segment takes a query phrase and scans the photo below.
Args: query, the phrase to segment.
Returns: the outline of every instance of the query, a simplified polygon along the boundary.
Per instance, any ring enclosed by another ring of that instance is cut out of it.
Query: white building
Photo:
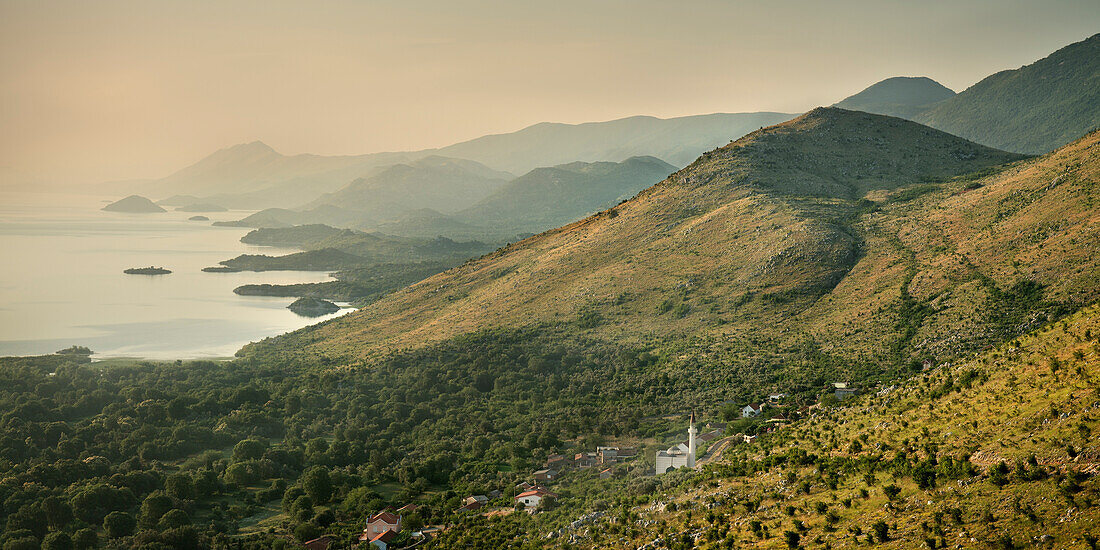
[[[657,451],[655,459],[655,470],[657,474],[665,473],[671,470],[684,467],[691,468],[695,468],[696,446],[696,436],[698,431],[695,425],[695,416],[693,411],[690,417],[688,430],[689,438],[687,444],[681,443],[666,450]]]
[[[551,500],[556,498],[556,494],[536,488],[522,493],[515,497],[515,501],[518,503],[523,503],[525,507],[529,509],[536,508],[541,504],[543,500]]]
[[[748,418],[758,416],[763,410],[763,405],[758,403],[752,403],[742,408],[742,418]]]

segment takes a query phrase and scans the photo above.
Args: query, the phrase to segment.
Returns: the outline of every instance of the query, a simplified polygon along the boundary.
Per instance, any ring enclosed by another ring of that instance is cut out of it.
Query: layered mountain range
[[[352,356],[369,355],[375,350],[433,342],[489,328],[553,325],[618,341],[763,339],[791,343],[810,338],[843,355],[947,355],[1000,338],[1060,307],[1077,307],[1097,298],[1097,220],[1092,203],[1098,165],[1094,134],[1038,160],[991,149],[903,119],[823,107],[787,123],[761,130],[710,153],[629,201],[569,225],[534,236],[402,290],[354,314],[263,344]]]
[[[836,104],[840,107],[902,117],[990,146],[1010,151],[1034,154],[1046,153],[1100,126],[1100,33],[1083,41],[1069,45],[1034,63],[1017,69],[995,73],[957,94],[927,78],[891,78],[878,83]]]

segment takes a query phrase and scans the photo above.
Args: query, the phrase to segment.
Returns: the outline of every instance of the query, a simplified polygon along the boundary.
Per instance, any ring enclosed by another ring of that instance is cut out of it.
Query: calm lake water
[[[72,345],[86,345],[96,352],[95,358],[126,357],[165,359],[230,356],[246,343],[293,330],[351,311],[347,308],[326,317],[301,318],[286,308],[291,298],[245,297],[233,294],[234,287],[250,283],[287,284],[331,280],[326,272],[205,273],[200,269],[243,253],[284,254],[294,250],[252,246],[238,242],[248,229],[213,227],[211,221],[240,219],[249,212],[203,213],[211,222],[187,221],[197,213],[124,214],[101,211],[107,197],[0,192],[0,355],[47,354]],[[125,275],[123,269],[153,265],[170,269],[173,273],[160,276]]]

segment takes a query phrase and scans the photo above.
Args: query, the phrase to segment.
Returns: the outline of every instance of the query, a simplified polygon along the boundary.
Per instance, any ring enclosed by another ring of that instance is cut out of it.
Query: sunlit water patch
[[[131,356],[162,359],[230,356],[244,344],[348,313],[348,309],[320,318],[303,318],[285,308],[294,299],[235,295],[233,288],[248,283],[292,284],[330,280],[328,272],[203,273],[201,269],[243,253],[281,255],[294,250],[245,245],[238,240],[248,229],[212,227],[212,221],[239,219],[249,212],[204,213],[211,222],[187,221],[194,213],[123,214],[100,211],[105,197],[22,193],[0,193],[0,252],[4,262],[0,274],[0,356],[50,353],[75,344],[91,347],[99,357]],[[146,266],[165,267],[173,272],[167,275],[125,275],[123,269]]]

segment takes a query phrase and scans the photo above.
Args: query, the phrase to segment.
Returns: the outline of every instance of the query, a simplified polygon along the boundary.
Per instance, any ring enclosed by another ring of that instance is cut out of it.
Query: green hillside
[[[712,152],[626,203],[576,223],[532,237],[433,278],[347,317],[287,336],[292,348],[354,357],[413,342],[437,341],[485,328],[568,322],[586,316],[600,320],[580,332],[623,341],[713,339],[720,349],[742,338],[796,342],[828,335],[825,346],[858,346],[878,354],[894,346],[899,300],[904,300],[909,256],[876,220],[892,209],[895,220],[924,193],[944,198],[970,182],[944,183],[947,179],[1019,158],[900,119],[837,109],[818,109],[791,122],[762,130]],[[831,336],[839,325],[860,333],[837,339]],[[1015,281],[998,279],[996,283],[1011,286]]]
[[[986,78],[955,96],[912,118],[916,121],[999,149],[1036,154],[1046,153],[1074,140],[1100,126],[1100,33],[1083,41],[1067,46],[1032,64],[1013,70],[1002,71]]]
[[[468,519],[436,540],[434,548],[666,548],[671,550],[738,548],[999,548],[1096,548],[1100,516],[1100,447],[1095,436],[1100,424],[1096,409],[1100,393],[1100,310],[1094,307],[958,362],[944,364],[892,385],[864,386],[865,396],[809,411],[808,418],[791,422],[740,421],[730,432],[762,430],[778,424],[778,431],[758,434],[751,443],[738,441],[724,450],[721,460],[693,472],[683,471],[602,486],[581,473],[567,477],[554,488],[565,495],[586,490],[603,499],[602,514],[580,527],[559,527],[518,514],[495,520]],[[545,544],[533,543],[531,533],[548,533]],[[790,407],[780,407],[771,414],[791,416]]]

